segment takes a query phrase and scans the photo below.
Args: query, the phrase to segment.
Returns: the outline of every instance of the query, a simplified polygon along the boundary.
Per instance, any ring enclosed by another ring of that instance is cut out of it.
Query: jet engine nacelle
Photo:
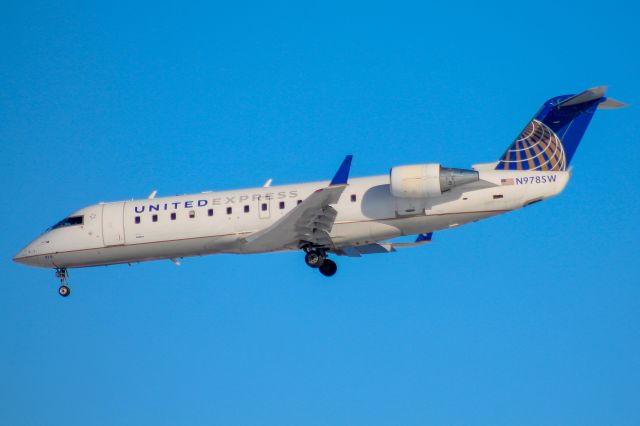
[[[390,174],[390,188],[393,196],[403,198],[423,198],[439,196],[455,187],[474,182],[479,180],[478,172],[473,170],[450,168],[444,168],[439,164],[419,164],[417,165],[411,165],[392,167]]]

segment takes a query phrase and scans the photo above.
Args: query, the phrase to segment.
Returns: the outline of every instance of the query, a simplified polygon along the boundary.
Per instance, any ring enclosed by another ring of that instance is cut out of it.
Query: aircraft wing
[[[329,186],[317,190],[271,226],[245,237],[244,242],[250,246],[251,250],[267,250],[296,249],[307,243],[328,248],[333,246],[330,234],[338,212],[330,205],[337,203],[347,184],[350,167],[353,155],[347,155]]]
[[[419,234],[414,242],[382,242],[358,246],[348,246],[339,248],[334,252],[338,255],[342,255],[352,257],[359,257],[367,254],[386,253],[395,252],[397,248],[405,248],[423,245],[432,242],[432,237],[433,233],[430,232],[426,234]]]

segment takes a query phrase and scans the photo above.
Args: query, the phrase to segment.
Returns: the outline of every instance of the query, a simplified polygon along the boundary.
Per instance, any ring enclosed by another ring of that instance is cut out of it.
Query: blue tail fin
[[[611,109],[626,106],[622,103],[605,97],[606,86],[600,86],[575,95],[566,95],[555,97],[547,101],[503,155],[496,166],[496,170],[552,170],[557,171],[566,170],[594,114],[597,109]]]

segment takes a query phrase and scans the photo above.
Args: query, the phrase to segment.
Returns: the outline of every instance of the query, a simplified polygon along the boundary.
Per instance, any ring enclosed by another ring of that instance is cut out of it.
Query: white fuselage
[[[14,258],[18,262],[35,266],[63,268],[116,264],[222,253],[250,253],[288,250],[292,248],[275,244],[269,247],[254,246],[243,238],[271,225],[315,191],[328,185],[327,180],[309,183],[192,194],[179,196],[95,204],[77,211],[71,216],[83,216],[82,224],[61,227],[49,230],[34,240]],[[494,216],[560,194],[571,176],[566,171],[503,171],[479,169],[479,181],[458,187],[437,197],[410,199],[393,197],[389,189],[390,175],[383,175],[351,179],[335,207],[338,213],[330,234],[336,247],[365,245],[396,237],[436,231]]]

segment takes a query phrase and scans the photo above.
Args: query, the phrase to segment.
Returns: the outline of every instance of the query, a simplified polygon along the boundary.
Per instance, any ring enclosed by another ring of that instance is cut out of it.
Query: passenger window
[[[195,212],[194,210],[190,210],[189,213],[189,218],[195,218]]]
[[[232,207],[227,207],[226,211],[228,215],[232,214]]]
[[[267,205],[266,203],[262,203],[261,208],[262,211],[267,211]]]
[[[171,220],[176,220],[176,214],[174,211],[170,216]]]
[[[493,199],[499,199],[503,198],[503,195],[499,194],[495,195],[493,195]]]
[[[140,216],[136,216],[135,218],[135,222],[136,224],[140,224],[141,220]]]
[[[298,205],[302,203],[302,200],[297,200],[297,203]]]
[[[356,194],[352,194],[350,198],[351,200],[351,202],[356,202],[357,198]]]
[[[250,210],[250,206],[249,205],[245,205],[244,208],[244,213],[249,213]]]
[[[280,201],[279,203],[279,207],[280,209],[284,209],[285,207],[285,203],[284,201]]]
[[[152,214],[152,222],[157,222],[158,220],[158,215],[154,214],[153,216]]]
[[[214,212],[214,210],[212,209],[208,209],[208,216],[213,216]]]

